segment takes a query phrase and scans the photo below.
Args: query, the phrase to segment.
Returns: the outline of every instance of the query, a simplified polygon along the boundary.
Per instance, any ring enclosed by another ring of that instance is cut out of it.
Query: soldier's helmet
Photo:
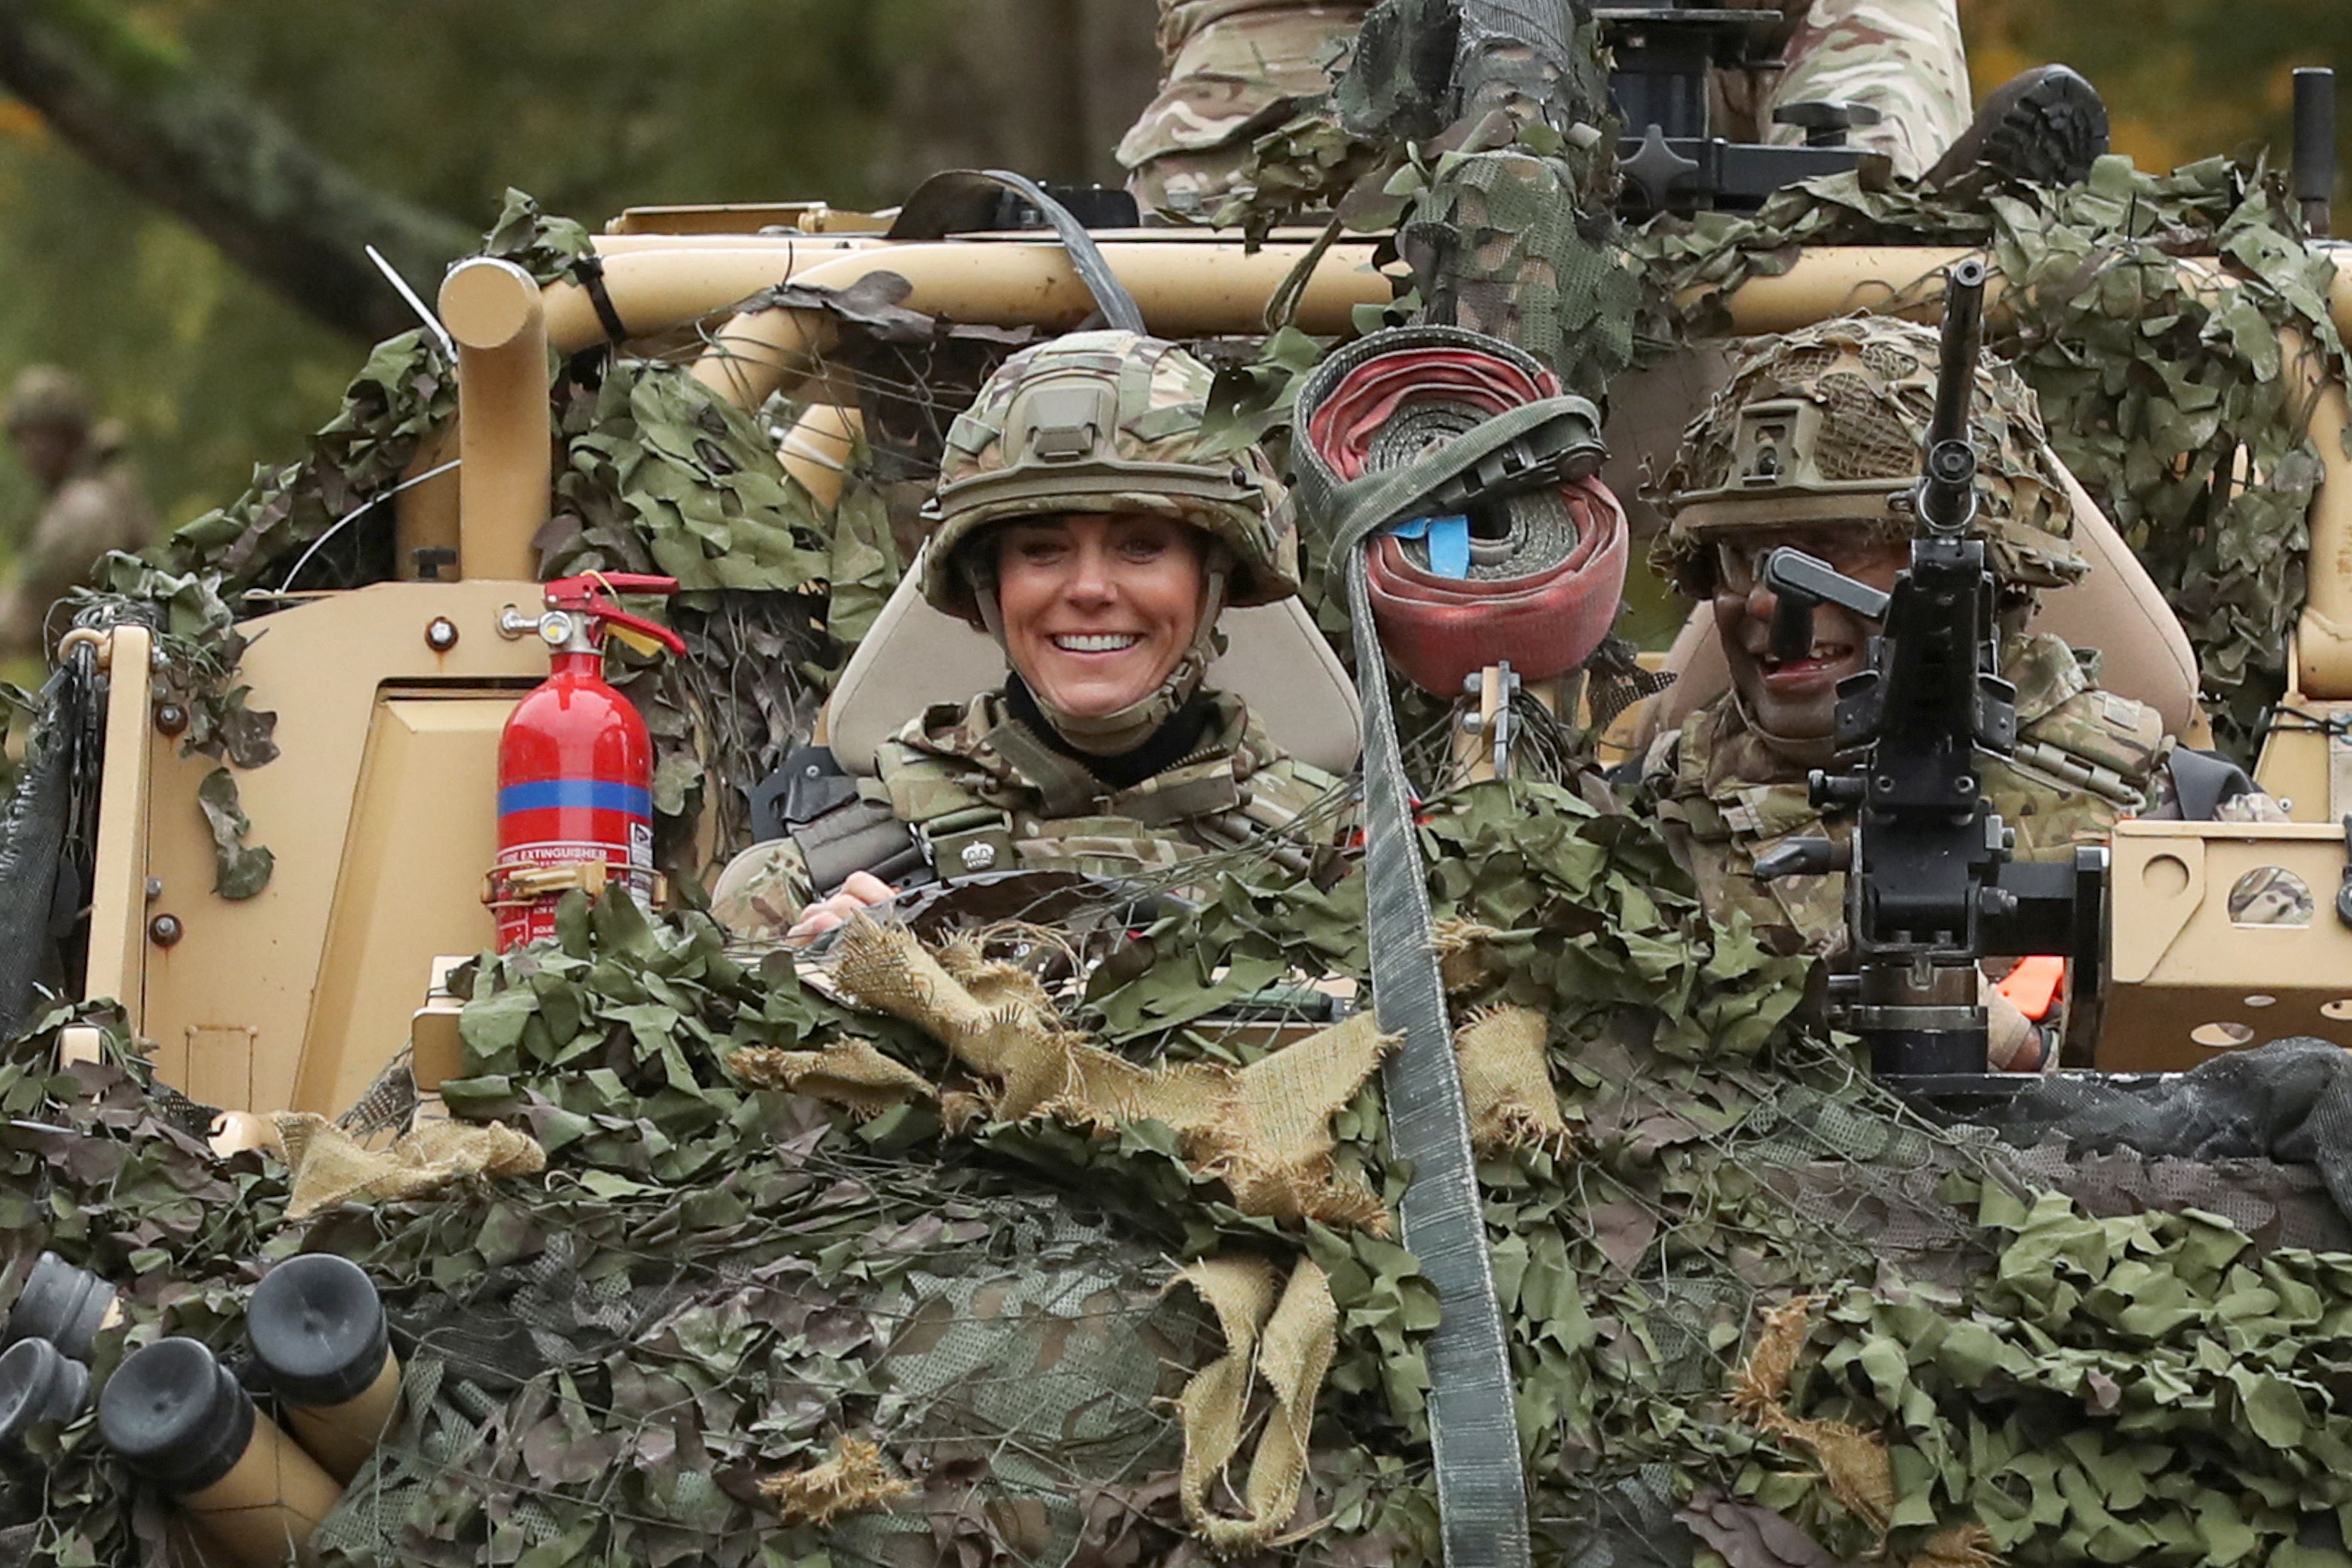
[[[1270,603],[1297,593],[1298,567],[1295,513],[1286,488],[1257,447],[1213,435],[1204,428],[1213,374],[1205,364],[1172,342],[1125,331],[1101,331],[1067,334],[1014,355],[997,370],[948,434],[940,478],[925,514],[932,522],[921,589],[932,605],[980,626],[974,584],[993,569],[985,553],[967,548],[993,523],[1021,517],[1092,512],[1159,514],[1190,523],[1223,546],[1227,576],[1224,603],[1237,606]]]
[[[11,433],[37,426],[88,431],[93,419],[90,400],[79,378],[55,365],[35,364],[19,373],[0,412],[0,425]]]
[[[1715,541],[1738,532],[1858,522],[1897,535],[1909,533],[1912,519],[1896,503],[1916,487],[1935,405],[1939,333],[1895,317],[1844,318],[1757,342],[1685,433],[1675,461],[1654,489],[1671,523],[1651,552],[1653,564],[1688,594],[1704,598],[1714,591]],[[2056,587],[2078,579],[2088,567],[2071,544],[2073,513],[2031,389],[2003,364],[1980,355],[1970,409],[1970,432],[1978,451],[1978,514],[1972,531],[1985,539],[1991,567],[2001,583],[2023,589]]]

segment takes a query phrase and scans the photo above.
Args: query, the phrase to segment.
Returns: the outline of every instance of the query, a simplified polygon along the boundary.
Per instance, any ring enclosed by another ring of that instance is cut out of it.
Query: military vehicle
[[[1707,921],[1647,830],[1576,782],[1578,678],[1523,691],[1491,660],[1463,699],[1401,698],[1429,731],[1418,812],[1391,791],[1389,862],[1438,906],[1411,942],[1370,941],[1366,875],[1325,887],[1236,863],[1209,899],[1093,921],[1105,946],[1054,939],[1111,900],[1102,889],[975,884],[811,961],[725,948],[695,891],[732,849],[782,818],[812,732],[853,776],[907,714],[998,679],[994,650],[911,592],[919,499],[947,418],[1012,346],[1127,311],[1223,365],[1237,432],[1274,431],[1312,364],[1450,276],[1458,321],[1514,326],[1462,256],[1418,277],[1382,229],[1153,226],[1015,180],[950,176],[882,215],[805,203],[632,209],[592,237],[514,205],[483,255],[451,269],[424,331],[382,349],[310,459],[139,563],[118,558],[66,639],[10,823],[17,1043],[1,1082],[14,1297],[69,1264],[95,1387],[168,1340],[235,1440],[183,1466],[126,1463],[53,1367],[9,1409],[0,1544],[29,1562],[1276,1562],[2346,1561],[2352,1417],[2340,1401],[2352,1292],[2336,1052],[2268,1040],[2351,1042],[2351,797],[2352,472],[2343,370],[2352,287],[2277,176],[2210,165],[2159,180],[2107,160],[2083,188],[1958,212],[1852,169],[1735,212],[1653,219],[1631,240],[1673,348],[1609,378],[1611,477],[1629,504],[1721,365],[1709,344],[1869,308],[1937,319],[1954,265],[1986,258],[1988,335],[2042,382],[2097,572],[2043,613],[2181,735],[2202,736],[2198,655],[2228,660],[2221,717],[2292,823],[2122,825],[2072,1016],[2088,1058],[1989,1120],[1889,1095],[1806,1001],[1807,963]],[[651,721],[664,914],[575,868],[519,881],[500,858],[500,734],[582,623],[648,609],[629,575],[675,579],[682,656],[610,660]],[[236,1398],[251,1289],[293,1252],[352,1257],[381,1285],[402,1403],[355,1471],[241,1491],[270,1409],[322,1459],[305,1397],[253,1372]],[[1318,600],[1244,614],[1217,669],[1293,752],[1342,773],[1356,764],[1382,661],[1335,582]],[[1437,203],[1545,173],[1561,139],[1507,136],[1454,162],[1405,163]],[[1430,1022],[1391,1018],[1381,979],[1407,948],[1432,959],[1444,1131],[1412,1131]],[[1696,621],[1664,660],[1681,681],[1614,716],[1624,745],[1721,687]],[[2211,593],[2213,552],[2257,538],[2272,597]],[[1481,12],[1505,65],[1484,81],[1527,92],[1525,17]],[[552,935],[497,954],[500,910],[544,900]],[[2249,921],[2242,894],[2299,882],[2302,920]],[[2065,377],[2115,321],[2149,347]],[[1459,1144],[1451,1217],[1425,1205],[1445,1135]],[[2292,619],[2274,695],[2251,646]],[[2300,158],[2305,204],[2333,181]]]

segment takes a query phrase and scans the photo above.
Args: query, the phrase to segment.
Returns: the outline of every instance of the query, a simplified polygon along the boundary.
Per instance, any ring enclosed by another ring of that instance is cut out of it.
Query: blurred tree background
[[[299,142],[392,197],[440,216],[462,246],[490,225],[509,185],[593,226],[631,205],[821,197],[845,206],[889,204],[934,168],[977,163],[1113,180],[1110,147],[1154,87],[1151,0],[708,0],[662,6],[590,0],[557,6],[469,0],[0,0],[0,79],[15,81],[55,37],[134,82],[162,83],[181,70],[274,118]],[[176,523],[235,495],[257,461],[283,462],[330,414],[367,344],[288,305],[185,222],[91,164],[64,128],[0,87],[0,390],[26,362],[54,360],[86,376],[106,413],[127,421],[142,472],[168,522]],[[19,538],[36,511],[30,488],[15,461],[0,458],[0,540]],[[411,264],[408,280],[429,300],[438,270]]]
[[[151,107],[164,124],[188,117],[180,87],[259,111],[319,157],[415,216],[417,234],[465,235],[487,227],[509,184],[595,226],[630,204],[820,197],[848,206],[889,204],[935,167],[1002,164],[1055,178],[1117,179],[1108,149],[1153,87],[1152,0],[708,0],[667,7],[589,0],[558,7],[477,0],[0,0],[0,75],[26,95],[0,100],[0,384],[34,359],[60,362],[89,378],[106,412],[128,422],[143,472],[168,521],[179,521],[235,494],[257,461],[283,461],[330,412],[365,343],[290,304],[186,221],[101,170],[77,149]],[[2085,71],[2109,98],[2119,149],[2151,168],[2284,139],[2294,65],[2352,63],[2352,5],[2336,0],[1960,0],[1979,93],[2027,65],[2061,58]],[[27,100],[61,102],[33,41],[60,36],[130,93],[116,110],[81,99],[83,121],[47,118]],[[14,462],[0,462],[0,540],[16,536],[34,514],[29,488]],[[429,299],[437,278],[411,261],[410,280]]]

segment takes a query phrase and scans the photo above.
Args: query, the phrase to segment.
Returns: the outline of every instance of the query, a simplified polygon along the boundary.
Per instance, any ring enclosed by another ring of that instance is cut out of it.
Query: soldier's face
[[[1001,530],[997,542],[997,594],[1008,658],[1033,692],[1066,713],[1087,718],[1107,716],[1147,697],[1166,680],[1193,640],[1206,582],[1200,536],[1182,523],[1150,515],[1078,514],[1013,521]]]
[[[1827,739],[1833,732],[1836,684],[1863,668],[1872,626],[1839,606],[1825,604],[1814,611],[1811,648],[1801,660],[1779,660],[1770,654],[1770,626],[1778,597],[1760,582],[1760,564],[1770,549],[1790,545],[1823,560],[1847,576],[1885,591],[1908,562],[1908,541],[1881,535],[1864,527],[1814,527],[1739,533],[1735,541],[1717,544],[1717,584],[1713,610],[1733,682],[1753,719],[1769,733],[1795,740]]]

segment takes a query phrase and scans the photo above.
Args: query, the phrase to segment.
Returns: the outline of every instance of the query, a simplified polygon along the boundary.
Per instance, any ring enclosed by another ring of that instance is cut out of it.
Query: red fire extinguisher
[[[617,593],[672,594],[677,587],[675,578],[627,574],[591,574],[551,581],[544,586],[545,611],[534,619],[510,610],[499,626],[510,636],[537,635],[550,648],[551,675],[518,703],[500,737],[498,769],[498,852],[484,897],[496,914],[499,951],[553,933],[562,894],[576,887],[594,898],[614,880],[648,905],[660,897],[660,879],[653,869],[652,748],[646,727],[635,707],[603,678],[603,639],[608,632],[649,653],[656,644],[682,656],[686,646],[673,631],[619,608]]]

